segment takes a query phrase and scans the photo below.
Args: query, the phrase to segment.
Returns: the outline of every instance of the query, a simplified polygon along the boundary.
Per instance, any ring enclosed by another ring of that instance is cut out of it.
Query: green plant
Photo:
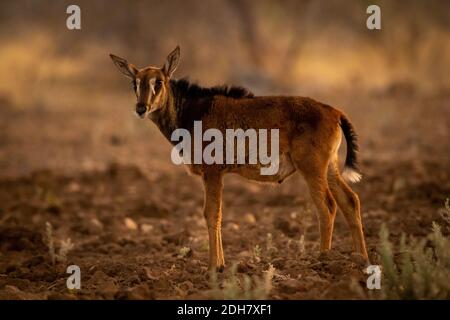
[[[426,238],[418,239],[412,236],[407,237],[403,234],[400,240],[398,257],[393,254],[393,246],[388,237],[388,229],[383,225],[380,234],[380,238],[381,242],[379,251],[383,271],[382,294],[382,298],[389,299],[450,299],[450,239],[442,234],[442,227],[435,223],[433,223],[431,231]],[[450,223],[450,207],[448,198],[444,210],[440,212],[446,225],[444,227],[449,231]]]
[[[62,204],[61,200],[60,200],[56,194],[49,190],[45,190],[47,191],[38,191],[38,195],[40,193],[43,198],[44,205],[46,209],[47,210],[56,213],[60,211]]]
[[[253,250],[253,257],[255,262],[260,262],[261,260],[261,256],[262,252],[261,248],[258,244],[256,245],[255,246]]]
[[[178,258],[186,258],[192,256],[192,252],[193,253],[191,248],[189,247],[182,247],[179,251]]]

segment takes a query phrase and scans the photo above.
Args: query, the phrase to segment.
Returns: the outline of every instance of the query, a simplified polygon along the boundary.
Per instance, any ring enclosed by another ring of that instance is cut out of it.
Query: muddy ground
[[[140,121],[132,116],[131,96],[110,97],[94,106],[80,103],[74,108],[40,105],[18,108],[4,98],[1,103],[0,121],[0,299],[145,299],[214,298],[207,268],[207,232],[202,213],[202,187],[198,178],[189,176],[185,170],[172,164],[170,158],[170,147],[149,121]],[[341,107],[353,121],[360,137],[363,180],[354,186],[361,199],[365,232],[372,262],[378,262],[377,249],[380,226],[387,223],[393,241],[398,240],[402,232],[423,238],[429,231],[432,221],[439,221],[438,210],[450,194],[449,94],[427,97],[408,93],[360,93],[318,95],[319,100]],[[313,207],[302,178],[296,175],[279,186],[255,184],[233,175],[225,179],[223,237],[227,269],[219,278],[219,283],[231,278],[232,265],[236,266],[236,276],[241,279],[245,275],[262,277],[271,263],[276,268],[270,299],[364,299],[370,296],[365,286],[365,278],[357,259],[353,256],[350,236],[341,213],[336,220],[332,251],[326,256],[318,255],[318,227]],[[70,238],[74,247],[53,265],[49,251],[46,221],[51,224],[56,254],[61,246],[61,241]],[[69,291],[66,286],[66,266],[75,264],[81,267],[81,289]]]

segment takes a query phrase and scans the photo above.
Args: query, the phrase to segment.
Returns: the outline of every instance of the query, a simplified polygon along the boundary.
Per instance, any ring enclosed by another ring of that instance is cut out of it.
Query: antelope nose
[[[136,109],[136,113],[141,116],[141,114],[142,116],[145,112],[146,114],[147,108],[145,104],[137,104]]]

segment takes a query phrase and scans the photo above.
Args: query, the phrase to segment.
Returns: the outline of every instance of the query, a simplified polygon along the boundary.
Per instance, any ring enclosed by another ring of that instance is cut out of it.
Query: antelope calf
[[[202,121],[203,131],[213,127],[224,133],[227,128],[279,129],[279,169],[275,175],[260,175],[261,163],[251,164],[188,164],[189,171],[201,177],[204,185],[204,214],[207,224],[209,236],[209,267],[221,271],[224,267],[224,259],[221,230],[223,176],[227,173],[235,173],[254,181],[280,183],[297,171],[301,173],[307,182],[312,199],[318,211],[321,251],[330,250],[335,216],[338,205],[344,215],[352,236],[356,252],[368,260],[361,219],[359,198],[342,177],[352,182],[358,181],[361,177],[358,172],[357,161],[358,146],[355,131],[349,119],[339,110],[309,98],[276,96],[255,96],[249,91],[241,87],[220,87],[204,88],[183,79],[179,80],[172,79],[180,58],[179,46],[169,54],[163,67],[148,67],[140,69],[123,59],[114,55],[110,55],[114,63],[122,73],[131,79],[137,99],[135,110],[141,118],[149,117],[158,127],[164,136],[170,141],[172,132],[181,128],[192,131],[195,121]],[[343,133],[347,143],[347,151],[344,170],[342,176],[338,168],[338,151]]]

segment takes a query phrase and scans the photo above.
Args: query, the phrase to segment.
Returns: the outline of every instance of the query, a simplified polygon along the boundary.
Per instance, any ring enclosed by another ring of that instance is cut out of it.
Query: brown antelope
[[[305,97],[256,96],[242,87],[220,87],[204,88],[184,80],[171,79],[180,60],[180,48],[178,47],[169,54],[163,67],[148,67],[140,69],[123,59],[111,54],[111,58],[120,71],[132,80],[137,99],[135,111],[142,119],[147,115],[158,127],[164,136],[170,141],[172,132],[180,127],[192,131],[194,121],[202,120],[203,130],[214,128],[224,132],[228,128],[279,129],[279,171],[274,175],[261,175],[259,170],[262,164],[188,164],[189,171],[202,177],[204,188],[204,215],[207,223],[209,238],[209,267],[222,271],[224,264],[221,230],[223,176],[227,173],[235,173],[252,180],[264,182],[281,182],[298,170],[307,182],[312,199],[318,211],[321,253],[330,250],[335,216],[338,205],[344,215],[352,236],[356,252],[368,261],[361,219],[359,198],[342,177],[356,183],[360,178],[357,165],[357,156],[358,146],[355,132],[351,123],[342,112],[330,106]],[[344,172],[341,177],[338,167],[338,151],[343,133],[347,143],[347,151]]]

